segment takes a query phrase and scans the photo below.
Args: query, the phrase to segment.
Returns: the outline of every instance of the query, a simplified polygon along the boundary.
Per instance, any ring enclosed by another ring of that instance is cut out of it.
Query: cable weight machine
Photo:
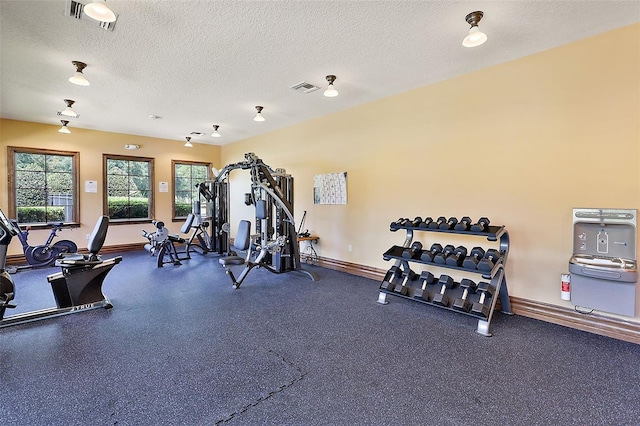
[[[251,178],[251,191],[246,198],[247,204],[256,206],[256,230],[258,235],[253,240],[251,250],[255,249],[255,259],[244,261],[245,269],[237,281],[221,258],[221,262],[234,281],[234,286],[238,287],[252,268],[263,267],[273,273],[282,273],[294,271],[305,273],[314,281],[318,278],[312,273],[303,269],[301,265],[295,222],[293,215],[293,177],[283,169],[272,169],[253,153],[246,153],[244,161],[225,166],[214,180],[199,184],[200,193],[208,202],[207,208],[212,220],[212,236],[219,248],[218,254],[229,250],[229,208],[228,175],[235,170],[249,170]]]

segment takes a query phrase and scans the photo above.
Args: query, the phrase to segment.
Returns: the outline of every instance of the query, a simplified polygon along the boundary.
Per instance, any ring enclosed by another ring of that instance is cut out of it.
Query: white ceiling
[[[74,109],[81,117],[70,120],[70,127],[181,140],[192,132],[204,132],[205,136],[192,138],[192,142],[222,145],[420,87],[640,21],[640,1],[301,1],[107,0],[107,5],[119,16],[113,31],[107,31],[88,18],[80,20],[64,15],[66,0],[0,0],[0,115],[4,118],[58,125],[65,98],[76,100]],[[475,9],[485,12],[479,26],[488,36],[488,41],[478,48],[464,48],[460,43],[470,28],[463,18]],[[75,86],[66,80],[74,73],[73,60],[86,62],[85,75],[92,85],[88,87]],[[323,97],[326,74],[336,74],[337,98]],[[296,93],[289,87],[304,80],[322,89],[309,94]],[[254,123],[255,105],[263,105],[266,122]],[[220,125],[221,138],[211,138],[213,124]],[[160,120],[150,120],[149,115],[160,115]]]

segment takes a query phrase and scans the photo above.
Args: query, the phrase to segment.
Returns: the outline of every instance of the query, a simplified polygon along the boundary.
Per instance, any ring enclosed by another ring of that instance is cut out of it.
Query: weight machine
[[[225,250],[229,248],[228,221],[229,202],[228,195],[228,177],[230,172],[237,169],[249,170],[251,177],[251,192],[247,197],[247,202],[256,206],[256,226],[257,236],[253,237],[249,245],[245,243],[249,235],[246,224],[240,223],[246,227],[240,233],[245,239],[240,245],[236,241],[235,247],[252,251],[255,247],[255,259],[251,260],[250,252],[245,259],[238,256],[222,257],[219,261],[231,278],[234,288],[238,288],[246,277],[249,271],[255,267],[262,267],[273,273],[281,273],[297,271],[307,275],[314,281],[318,280],[315,274],[302,268],[293,211],[293,178],[283,169],[272,169],[253,153],[246,153],[244,161],[226,165],[208,187],[211,193],[207,199],[215,202],[212,216],[214,221],[214,235],[221,240],[223,235],[216,233],[217,226],[226,236],[224,243]],[[237,280],[229,268],[230,265],[246,265]]]

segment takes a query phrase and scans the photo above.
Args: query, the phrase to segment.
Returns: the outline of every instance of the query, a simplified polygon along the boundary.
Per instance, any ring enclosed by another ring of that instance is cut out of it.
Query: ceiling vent
[[[95,25],[96,23],[101,28],[105,30],[112,31],[114,30],[117,19],[117,14],[116,17],[116,21],[110,23],[106,22],[100,22],[93,19],[84,14],[83,10],[84,8],[84,4],[73,0],[66,0],[65,5],[65,16],[68,16],[80,21],[91,24]]]
[[[193,131],[189,134],[191,135],[196,136],[204,136],[204,133],[200,132]]]
[[[303,81],[292,86],[290,88],[296,91],[306,94],[313,92],[319,89],[319,87],[309,83]]]

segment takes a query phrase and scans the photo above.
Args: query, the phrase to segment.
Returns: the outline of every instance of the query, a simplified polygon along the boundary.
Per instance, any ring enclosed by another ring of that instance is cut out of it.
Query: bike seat
[[[64,222],[51,222],[53,223],[48,223],[47,226],[54,227],[62,227],[64,224]]]

